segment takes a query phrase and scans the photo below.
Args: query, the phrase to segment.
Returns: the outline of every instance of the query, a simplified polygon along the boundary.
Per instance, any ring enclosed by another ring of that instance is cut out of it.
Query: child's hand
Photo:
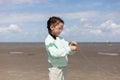
[[[77,51],[77,42],[73,41],[70,43],[70,47],[72,51]]]
[[[77,42],[76,41],[72,41],[70,44],[70,46],[77,46]]]

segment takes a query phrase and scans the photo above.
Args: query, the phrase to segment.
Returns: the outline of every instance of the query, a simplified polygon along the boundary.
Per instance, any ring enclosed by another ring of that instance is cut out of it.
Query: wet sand
[[[120,43],[79,43],[78,48],[79,48],[76,54],[69,56],[69,61],[67,69],[67,79],[65,80],[120,80]],[[48,72],[47,68],[48,66],[47,59],[47,55],[44,48],[44,44],[42,43],[0,43],[0,80],[48,80]]]

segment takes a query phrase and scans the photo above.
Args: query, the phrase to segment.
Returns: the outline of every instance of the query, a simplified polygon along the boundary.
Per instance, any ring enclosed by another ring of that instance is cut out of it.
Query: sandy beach
[[[79,43],[78,47],[78,51],[74,55],[70,56],[67,57],[69,57],[69,61],[67,69],[67,76],[66,80],[120,80],[120,43]],[[0,80],[48,80],[48,69],[47,71],[48,66],[47,59],[47,55],[45,51],[44,44],[45,43],[0,43]]]

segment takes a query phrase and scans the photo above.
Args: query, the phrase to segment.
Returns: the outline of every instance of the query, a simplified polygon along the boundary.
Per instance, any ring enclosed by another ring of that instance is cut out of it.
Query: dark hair
[[[50,27],[52,25],[54,25],[55,26],[59,24],[60,22],[64,24],[64,22],[61,18],[54,16],[52,16],[52,18],[51,16],[47,22],[47,26],[49,34],[51,30]]]

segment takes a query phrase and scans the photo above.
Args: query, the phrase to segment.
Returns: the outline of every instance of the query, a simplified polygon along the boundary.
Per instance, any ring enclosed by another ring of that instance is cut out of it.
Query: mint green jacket
[[[51,35],[48,35],[45,40],[45,43],[46,51],[48,55],[48,62],[54,67],[62,67],[67,66],[68,60],[67,55],[71,55],[74,54],[73,50],[72,52],[69,45],[69,42],[65,41],[64,39],[60,37],[56,37],[56,41]]]

